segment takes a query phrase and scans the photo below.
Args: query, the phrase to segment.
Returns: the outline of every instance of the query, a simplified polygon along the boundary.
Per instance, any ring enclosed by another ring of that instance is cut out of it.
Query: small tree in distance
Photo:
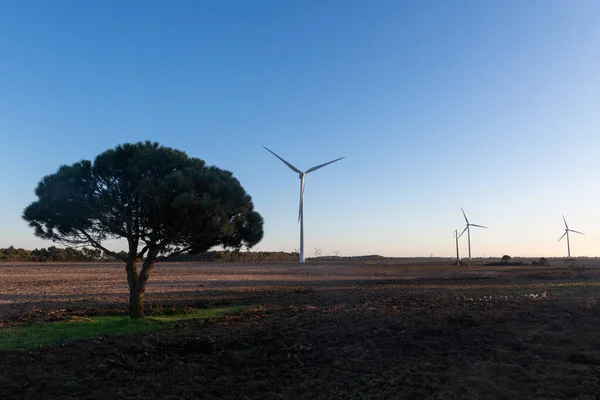
[[[509,263],[511,261],[512,257],[508,255],[504,255],[501,259],[502,262],[505,263]]]
[[[35,190],[38,200],[25,208],[23,216],[39,237],[71,245],[88,244],[125,263],[129,290],[129,312],[131,318],[142,318],[144,294],[147,280],[156,261],[187,252],[202,252],[218,245],[230,248],[252,247],[263,238],[263,219],[254,209],[251,198],[230,172],[214,167],[207,167],[201,159],[189,157],[183,152],[147,141],[134,144],[120,145],[97,156],[93,163],[86,160],[60,167],[56,173],[44,177]],[[109,250],[103,244],[106,240],[124,238],[128,244],[128,250],[120,253]],[[138,262],[143,263],[138,273]]]

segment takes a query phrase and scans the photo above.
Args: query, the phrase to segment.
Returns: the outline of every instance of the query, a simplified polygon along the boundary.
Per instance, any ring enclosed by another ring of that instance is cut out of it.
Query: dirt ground
[[[224,317],[212,322],[201,321],[147,334],[95,339],[28,351],[0,352],[0,399],[428,399],[597,399],[600,395],[600,305],[600,263],[596,260],[580,260],[577,266],[519,267],[451,266],[449,262],[408,260],[391,262],[343,262],[324,264],[225,264],[177,263],[157,265],[149,282],[146,301],[151,308],[187,305],[256,304],[241,315]],[[124,267],[118,264],[0,264],[0,323],[7,325],[44,318],[51,315],[90,314],[125,311],[127,295]]]

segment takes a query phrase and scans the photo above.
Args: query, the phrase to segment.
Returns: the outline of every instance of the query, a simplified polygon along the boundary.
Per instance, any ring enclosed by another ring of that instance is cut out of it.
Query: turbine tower
[[[460,266],[460,262],[459,247],[459,239],[460,235],[458,234],[458,230],[454,230],[454,234],[456,245],[456,250],[457,266]]]
[[[461,206],[461,210],[465,219],[466,223],[466,227],[465,228],[459,236],[459,238],[463,235],[465,231],[467,231],[468,237],[468,244],[469,260],[471,260],[471,249],[470,232],[470,228],[471,226],[483,228],[488,229],[488,227],[470,223],[469,222],[464,211]]]
[[[563,214],[562,216],[565,226],[565,232],[560,238],[558,241],[559,243],[566,235],[567,240],[568,256],[568,258],[571,258],[570,245],[569,236],[569,232],[579,233],[577,234],[585,235],[584,233],[570,229],[569,228],[566,221],[566,220]]]
[[[300,183],[300,191],[299,214],[298,218],[300,225],[300,257],[299,262],[304,263],[305,262],[304,255],[304,185],[305,175],[316,170],[345,158],[343,157],[315,166],[303,172],[269,149],[264,146],[264,148],[279,159],[291,169],[299,175]]]

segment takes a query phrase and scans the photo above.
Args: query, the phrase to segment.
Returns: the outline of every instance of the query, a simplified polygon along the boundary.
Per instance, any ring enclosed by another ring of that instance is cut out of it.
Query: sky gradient
[[[22,210],[35,199],[33,191],[40,179],[63,165],[90,158],[118,144],[149,139],[179,149],[235,173],[265,219],[265,235],[259,250],[291,250],[298,247],[299,178],[261,146],[265,145],[302,170],[339,157],[347,158],[306,176],[305,239],[307,256],[318,246],[325,254],[407,256],[453,256],[453,230],[463,228],[462,206],[473,223],[489,226],[490,230],[472,229],[473,256],[566,256],[566,243],[556,243],[563,232],[562,212],[573,229],[587,233],[571,237],[572,255],[600,256],[600,73],[600,3],[596,1],[347,1],[109,1],[28,1],[0,2],[0,136],[3,152],[0,162],[3,191],[0,201],[0,247],[47,247],[53,243],[37,239],[21,217]],[[461,242],[462,254],[466,256],[466,240]]]

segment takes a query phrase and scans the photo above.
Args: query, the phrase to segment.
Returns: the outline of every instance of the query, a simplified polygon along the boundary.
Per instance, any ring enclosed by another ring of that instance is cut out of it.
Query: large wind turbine
[[[305,175],[344,158],[346,157],[343,157],[330,161],[326,163],[315,166],[303,172],[298,169],[294,166],[272,151],[264,146],[264,148],[279,159],[291,169],[295,172],[299,174],[300,184],[300,191],[299,214],[298,219],[300,223],[300,262],[304,264],[304,196],[304,185]]]
[[[565,234],[567,238],[568,258],[571,258],[570,248],[569,233],[570,232],[579,233],[577,234],[585,235],[584,233],[570,229],[569,228],[566,222],[564,215],[562,215],[565,226],[565,232],[560,238],[558,241],[562,240],[565,236]]]
[[[468,234],[468,242],[469,260],[471,260],[471,251],[470,232],[470,228],[471,226],[483,228],[488,229],[488,227],[469,223],[469,222],[464,211],[461,206],[461,210],[465,219],[466,223],[466,227],[465,228],[462,232],[459,237],[463,235],[466,230]]]

